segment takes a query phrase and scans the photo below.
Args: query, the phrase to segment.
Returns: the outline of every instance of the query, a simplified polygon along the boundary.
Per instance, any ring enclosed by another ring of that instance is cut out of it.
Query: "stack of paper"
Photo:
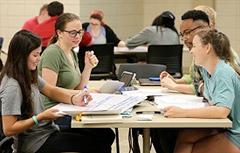
[[[156,103],[158,108],[162,109],[169,106],[175,106],[183,108],[202,108],[208,106],[208,103],[204,102],[202,102],[203,98],[204,97],[198,97],[193,95],[189,95],[178,94],[174,95],[162,96],[155,97],[155,103]]]
[[[87,104],[89,105],[83,106],[79,106],[68,104],[61,103],[53,107],[61,111],[70,114],[82,113],[87,114],[119,114],[124,111],[143,101],[146,98],[137,96],[123,95],[107,94],[93,93],[95,94],[91,94],[93,98],[94,99]]]

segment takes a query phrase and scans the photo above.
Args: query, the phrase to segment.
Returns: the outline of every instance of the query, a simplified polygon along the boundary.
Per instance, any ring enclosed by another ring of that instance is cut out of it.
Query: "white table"
[[[84,120],[83,122],[78,122],[80,121],[73,120],[71,124],[72,128],[143,128],[143,153],[150,153],[150,128],[224,128],[231,127],[232,125],[231,121],[228,119],[207,119],[185,118],[166,118],[164,117],[160,114],[153,114],[153,118],[152,121],[138,121],[138,115],[134,113],[144,111],[142,112],[150,112],[154,110],[156,108],[154,108],[149,104],[145,102],[140,106],[135,109],[133,114],[134,114],[133,117],[129,118],[125,118],[119,123],[108,123],[88,124],[84,124]]]
[[[186,118],[166,118],[159,114],[153,113],[158,111],[158,109],[147,101],[143,101],[139,106],[134,109],[132,113],[134,115],[130,118],[125,118],[120,122],[114,122],[91,124],[85,124],[83,120],[83,122],[75,121],[77,120],[72,120],[71,127],[74,128],[143,128],[143,153],[148,153],[150,152],[149,147],[150,149],[150,128],[225,128],[232,127],[232,122],[228,119],[208,119]],[[153,115],[152,121],[138,121],[139,117],[137,113],[137,112],[148,113],[154,114]],[[103,81],[91,81],[89,85],[89,87],[101,87],[101,85],[105,82]],[[143,87],[146,88],[161,88],[159,87]]]
[[[128,54],[144,53],[147,53],[148,49],[148,47],[146,46],[138,46],[138,47],[130,49],[127,47],[114,47],[114,53],[115,55]]]

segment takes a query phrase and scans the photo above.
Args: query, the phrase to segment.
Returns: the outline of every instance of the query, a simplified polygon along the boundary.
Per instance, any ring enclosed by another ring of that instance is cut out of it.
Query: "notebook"
[[[140,86],[160,86],[160,81],[151,81],[147,78],[143,78],[139,79],[139,82]]]

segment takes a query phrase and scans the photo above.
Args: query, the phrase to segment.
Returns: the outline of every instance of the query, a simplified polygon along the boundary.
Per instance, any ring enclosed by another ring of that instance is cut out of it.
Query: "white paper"
[[[88,114],[119,114],[124,111],[143,101],[144,99],[143,97],[133,96],[122,95],[110,94],[92,93],[94,94],[91,94],[93,98],[94,99],[87,104],[89,105],[83,106],[76,106],[74,105],[61,103],[53,107],[60,111],[65,112],[69,114],[83,113]]]
[[[166,95],[169,93],[166,93],[166,90],[162,88],[156,89],[149,89],[145,88],[147,89],[141,89],[130,91],[122,91],[122,94],[125,95],[129,95],[142,97],[153,96]]]
[[[175,106],[183,108],[203,108],[208,106],[208,103],[204,102],[202,102],[203,98],[202,97],[198,97],[193,95],[177,94],[176,95],[172,95],[162,96],[155,97],[155,103],[156,103],[158,108],[162,109],[169,106]]]
[[[121,52],[143,52],[143,53],[147,52],[148,47],[146,46],[140,46],[130,49],[127,47],[114,47],[114,53]]]

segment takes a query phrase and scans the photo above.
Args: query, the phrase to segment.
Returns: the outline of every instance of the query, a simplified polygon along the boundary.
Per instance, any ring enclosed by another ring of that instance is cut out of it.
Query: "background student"
[[[239,109],[240,105],[238,98],[240,95],[240,69],[234,61],[234,59],[227,36],[222,33],[215,30],[205,30],[197,33],[194,37],[193,42],[193,46],[190,52],[193,56],[196,65],[200,66],[200,72],[204,81],[204,95],[210,105],[209,107],[196,109],[184,109],[172,106],[164,109],[164,116],[169,117],[184,117],[207,118],[229,118],[233,124],[233,128],[223,129],[188,129],[180,130],[174,153],[190,153],[194,152],[203,153],[207,152],[216,153],[240,153],[240,135],[239,137],[240,129],[239,117],[240,111]]]
[[[129,48],[133,48],[142,45],[171,45],[180,44],[178,33],[175,27],[175,17],[173,13],[169,11],[164,11],[158,16],[154,19],[151,25],[144,28],[144,29],[134,36],[126,40],[126,46]],[[134,57],[128,57],[127,61],[130,62],[137,62],[139,61],[146,62],[146,55],[137,55],[134,60]]]
[[[44,50],[48,45],[51,38],[54,34],[55,30],[54,26],[56,21],[59,15],[60,16],[64,11],[64,5],[61,3],[57,1],[52,1],[54,2],[49,3],[47,9],[48,14],[50,17],[50,18],[39,24],[35,26],[35,28],[31,31],[34,33],[38,35],[42,40],[42,49],[44,52]]]
[[[48,15],[48,11],[47,10],[48,4],[45,4],[40,8],[39,15],[31,18],[26,21],[22,27],[22,29],[28,30],[32,32],[33,32],[33,30],[35,27],[36,26],[39,24],[40,24],[51,17]]]
[[[37,36],[26,30],[21,30],[15,34],[10,43],[8,51],[8,55],[6,63],[1,73],[0,78],[1,85],[0,89],[1,111],[2,115],[3,131],[6,136],[14,136],[14,141],[13,148],[15,153],[17,148],[19,152],[32,153],[53,153],[69,151],[87,153],[91,152],[102,153],[111,153],[111,145],[114,139],[114,134],[112,139],[104,139],[104,137],[96,137],[90,131],[87,136],[86,133],[82,133],[80,129],[70,129],[59,131],[59,128],[51,121],[62,116],[62,114],[55,109],[48,109],[44,111],[43,104],[41,100],[40,92],[49,97],[55,100],[67,103],[71,103],[77,105],[84,105],[83,96],[88,96],[87,100],[90,101],[92,97],[86,92],[78,94],[79,91],[68,90],[52,86],[39,77],[37,71],[37,65],[40,59],[41,45],[41,39]]]
[[[115,45],[113,46],[120,46],[118,47],[125,46],[125,43],[119,39],[112,29],[103,21],[104,14],[103,11],[99,10],[93,10],[90,15],[90,19],[89,22],[83,23],[83,29],[88,32],[89,32],[92,37],[90,45],[91,44],[102,44],[111,43]]]
[[[150,26],[145,27],[143,30],[134,36],[126,40],[126,46],[130,48],[136,47],[142,45],[169,45],[180,44],[178,33],[175,27],[175,17],[173,13],[169,11],[165,11],[163,12],[153,20],[152,25]]]

